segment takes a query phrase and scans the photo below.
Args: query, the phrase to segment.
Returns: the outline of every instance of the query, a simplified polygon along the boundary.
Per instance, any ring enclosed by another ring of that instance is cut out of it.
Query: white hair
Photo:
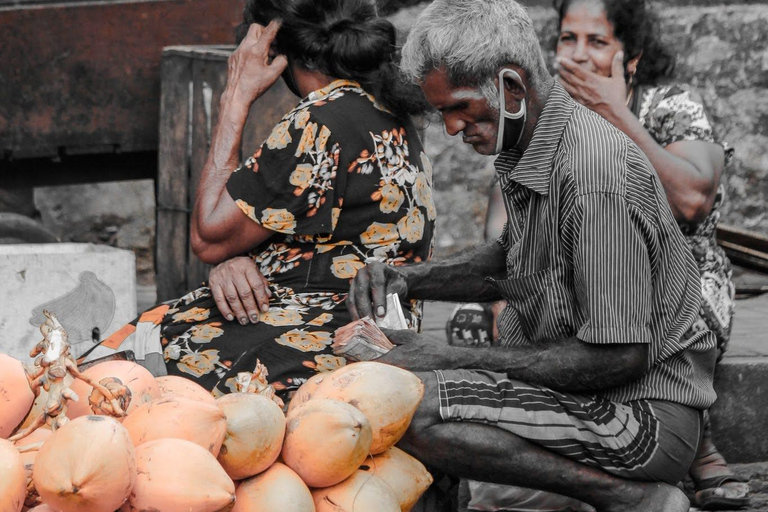
[[[402,60],[401,67],[405,75],[420,83],[431,70],[444,68],[452,84],[456,86],[478,86],[492,105],[497,102],[494,81],[500,68],[505,65],[515,64],[527,72],[529,81],[533,87],[545,81],[550,76],[531,20],[524,8],[513,0],[436,0],[420,14],[402,50]]]

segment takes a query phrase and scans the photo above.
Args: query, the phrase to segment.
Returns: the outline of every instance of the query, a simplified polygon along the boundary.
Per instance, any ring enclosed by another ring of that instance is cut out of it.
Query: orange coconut
[[[178,376],[170,375],[155,378],[160,390],[161,396],[164,398],[169,396],[187,398],[201,401],[213,404],[216,401],[212,394],[200,385],[190,379]]]
[[[433,481],[432,475],[428,472],[422,463],[413,457],[396,447],[393,447],[383,453],[366,459],[360,469],[376,475],[389,485],[396,495],[402,512],[408,512],[416,503]]]
[[[31,482],[33,473],[34,463],[40,448],[37,444],[42,443],[52,435],[52,431],[45,427],[41,427],[32,432],[30,435],[18,440],[14,443],[18,450],[24,450],[21,456],[25,471],[25,476],[28,483]],[[28,493],[27,500],[28,505],[34,500],[37,494],[32,487],[32,492]]]
[[[360,362],[347,365],[333,372],[320,382],[312,395],[312,399],[327,398],[339,400],[352,404],[363,412],[370,422],[373,434],[371,449],[372,454],[382,453],[399,441],[407,429],[424,393],[424,386],[420,379],[411,372],[387,364],[372,362]]]
[[[210,452],[197,444],[187,440],[172,438],[164,438],[142,444],[136,448],[138,476],[137,481],[127,503],[122,507],[121,512],[137,512],[154,510],[165,512],[222,512],[230,510],[235,500],[235,485]]]
[[[151,373],[143,367],[130,361],[107,361],[95,365],[82,372],[85,376],[96,381],[118,394],[118,402],[126,413],[130,413],[140,405],[160,397],[159,387]],[[104,403],[104,397],[90,385],[83,381],[76,379],[69,388],[79,396],[79,402],[69,402],[67,414],[70,419],[89,414],[106,414],[105,409],[109,405]]]
[[[249,393],[232,393],[219,398],[216,402],[226,417],[226,435],[217,459],[233,480],[238,480],[258,474],[270,467],[280,454],[285,433],[286,419],[280,407],[272,400],[263,396]]]
[[[194,442],[211,452],[214,456],[218,456],[227,428],[227,422],[223,411],[214,404],[178,397],[170,397],[157,399],[141,405],[133,411],[123,420],[123,424],[128,431],[135,446],[158,439],[170,437],[184,439]]]
[[[19,425],[31,409],[35,396],[30,387],[26,372],[20,361],[6,354],[0,353],[0,439],[7,439]]]
[[[317,373],[305,381],[305,383],[300,386],[293,395],[287,409],[287,413],[289,413],[298,406],[308,401],[312,398],[317,387],[322,383],[324,379],[328,378],[329,373]]]
[[[330,487],[312,490],[316,512],[400,512],[400,507],[397,499],[393,491],[383,480],[372,474],[361,471],[357,471],[348,478],[342,482]]]
[[[119,422],[110,417],[90,415],[76,418],[57,430],[48,438],[40,449],[35,460],[33,471],[34,486],[44,502],[59,512],[113,512],[125,502],[136,480],[136,463],[134,449],[127,431]]]
[[[40,504],[42,505],[38,505],[33,508],[29,509],[28,512],[57,512],[46,504]]]
[[[321,399],[314,399],[297,407],[288,414],[286,434],[282,452],[282,460],[300,476],[309,487],[326,487],[342,481],[356,470],[369,453],[372,435],[369,421],[361,411],[348,404],[337,400]]]
[[[308,487],[295,472],[285,465],[280,463],[276,463],[263,473],[240,482],[236,491],[236,501],[232,512],[315,512],[312,495]]]
[[[22,510],[26,496],[27,487],[24,468],[20,454],[14,445],[10,442],[4,439],[0,439],[0,512],[18,512]]]

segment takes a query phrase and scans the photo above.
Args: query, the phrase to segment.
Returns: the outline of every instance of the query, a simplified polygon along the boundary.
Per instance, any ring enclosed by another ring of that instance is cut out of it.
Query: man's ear
[[[515,77],[509,74],[503,76],[503,81],[505,100],[507,107],[513,106],[518,107],[525,98],[526,96],[526,91],[525,84],[520,81]],[[506,108],[509,112],[512,109]]]

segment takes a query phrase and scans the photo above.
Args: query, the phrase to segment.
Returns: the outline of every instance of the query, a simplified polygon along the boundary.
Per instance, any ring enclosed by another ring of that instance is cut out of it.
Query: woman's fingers
[[[235,318],[234,314],[230,308],[228,303],[224,295],[222,288],[218,285],[209,282],[210,289],[213,296],[216,304],[218,308],[221,313],[227,320],[231,321]]]
[[[253,322],[254,323],[258,322],[258,312],[261,311],[265,312],[269,310],[269,291],[267,283],[262,277],[260,273],[253,264],[250,268],[246,269],[245,276],[246,279],[255,299],[255,306],[258,311],[248,312]]]

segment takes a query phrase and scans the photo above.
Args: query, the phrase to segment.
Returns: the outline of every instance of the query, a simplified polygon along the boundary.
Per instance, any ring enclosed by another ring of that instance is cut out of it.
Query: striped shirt
[[[672,214],[655,171],[641,150],[623,133],[595,113],[573,101],[559,83],[555,84],[537,123],[529,146],[523,154],[517,150],[503,151],[495,162],[507,209],[508,221],[500,240],[507,256],[507,279],[491,280],[510,304],[499,317],[501,346],[519,346],[574,336],[587,343],[642,343],[650,345],[647,373],[637,381],[598,393],[616,403],[640,399],[666,400],[698,408],[708,408],[716,398],[712,385],[716,352],[714,335],[709,331],[686,334],[697,314],[700,297],[698,269]]]

